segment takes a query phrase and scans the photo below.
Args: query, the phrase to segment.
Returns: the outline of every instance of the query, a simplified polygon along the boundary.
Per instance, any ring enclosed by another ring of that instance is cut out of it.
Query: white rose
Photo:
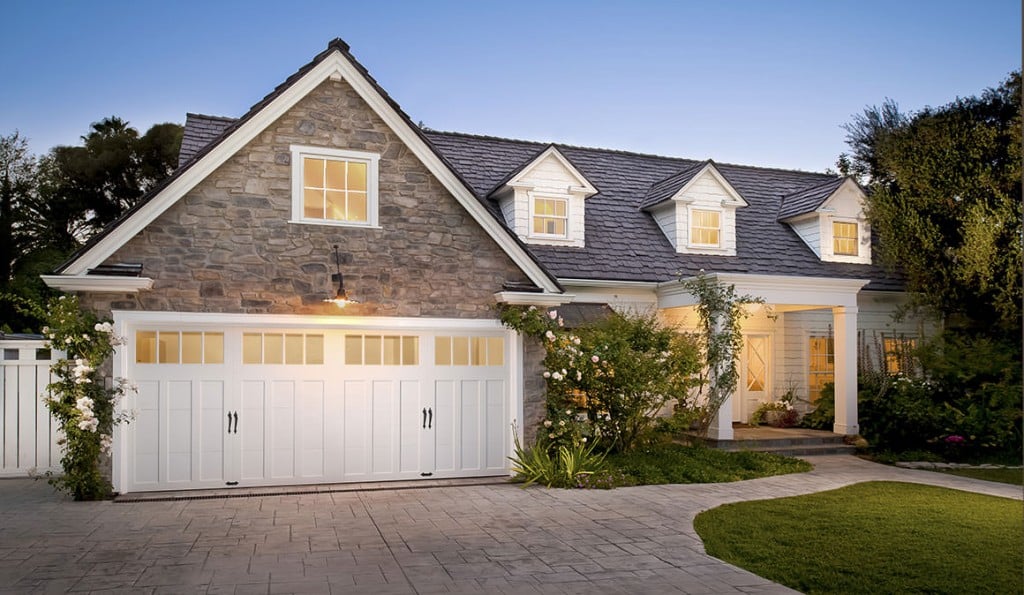
[[[547,313],[549,318],[553,320],[557,319],[557,311],[553,310]]]

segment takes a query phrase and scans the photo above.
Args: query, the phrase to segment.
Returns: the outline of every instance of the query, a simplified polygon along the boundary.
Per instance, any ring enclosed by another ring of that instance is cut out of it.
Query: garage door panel
[[[345,478],[368,475],[371,470],[369,456],[371,430],[371,399],[367,381],[344,381],[344,409],[343,413],[344,425],[344,444],[343,448],[344,474]]]
[[[421,447],[423,427],[423,411],[426,405],[422,400],[421,391],[421,382],[409,380],[400,382],[400,410],[399,429],[400,435],[399,472],[403,474],[410,474],[415,475],[423,466],[423,451]],[[434,462],[430,461],[431,467]]]
[[[241,480],[259,480],[265,477],[265,446],[264,421],[266,404],[265,399],[265,383],[261,381],[243,381],[241,385],[241,409],[239,413],[239,420],[235,431],[239,436],[241,444],[241,455],[240,476]]]
[[[199,481],[221,481],[224,477],[224,442],[226,435],[226,424],[224,400],[225,386],[224,381],[201,381],[199,385],[200,400],[199,415],[196,425],[199,429],[197,433],[200,443],[195,449],[195,465],[199,470]]]
[[[460,383],[460,438],[460,469],[464,471],[480,470],[481,418],[481,382],[474,380],[465,380]]]
[[[271,395],[270,400],[271,404],[268,422],[270,440],[268,444],[270,467],[269,478],[274,479],[285,479],[295,477],[295,383],[291,381],[275,381],[270,384]]]
[[[508,426],[505,421],[508,404],[506,398],[506,383],[502,380],[488,380],[486,384],[486,411],[483,418],[485,426],[485,438],[483,442],[485,450],[485,468],[489,471],[499,471],[505,469],[507,465]]]
[[[296,426],[299,444],[299,455],[296,462],[299,471],[298,475],[303,478],[321,478],[325,476],[324,444],[325,402],[325,383],[321,381],[305,381],[300,384],[300,396]]]
[[[397,401],[395,391],[395,381],[373,381],[372,386],[373,395],[372,402],[372,437],[371,446],[372,472],[376,475],[396,473],[398,456],[396,440]]]
[[[458,426],[456,402],[456,380],[439,380],[434,383],[434,405],[435,419],[433,443],[435,454],[435,463],[434,472],[441,473],[450,472],[457,468],[459,464],[455,441],[455,430]]]
[[[166,479],[169,483],[180,482],[188,483],[192,481],[192,462],[193,438],[192,434],[193,424],[192,416],[193,406],[192,381],[185,380],[167,382],[167,406],[168,412],[166,419],[168,424],[166,457],[167,467],[167,475]]]
[[[138,393],[135,395],[136,415],[129,427],[134,431],[134,452],[133,471],[136,485],[156,484],[159,480],[159,472],[162,467],[159,460],[161,450],[160,413],[159,408],[161,383],[157,381],[138,381]]]

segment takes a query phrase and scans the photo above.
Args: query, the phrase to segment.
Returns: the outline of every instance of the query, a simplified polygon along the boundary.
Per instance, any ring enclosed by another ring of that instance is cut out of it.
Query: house
[[[745,420],[757,405],[791,388],[807,397],[834,379],[837,433],[856,434],[857,332],[899,333],[889,316],[901,298],[901,283],[873,262],[862,191],[853,181],[834,176],[424,130],[418,128],[354,58],[347,45],[338,39],[238,119],[189,114],[178,171],[44,280],[53,288],[79,293],[85,306],[114,320],[117,332],[129,339],[115,354],[112,374],[133,379],[140,389],[128,404],[136,419],[114,435],[112,479],[119,492],[507,474],[513,427],[529,433],[543,414],[542,350],[499,324],[493,305],[499,302],[553,308],[605,304],[619,310],[655,308],[668,321],[692,324],[694,299],[677,282],[702,270],[768,301],[776,315],[758,312],[745,323],[741,386],[712,429],[718,439],[730,439],[734,420]]]

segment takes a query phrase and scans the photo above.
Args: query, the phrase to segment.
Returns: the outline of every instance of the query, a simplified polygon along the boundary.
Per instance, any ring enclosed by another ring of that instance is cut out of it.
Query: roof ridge
[[[559,148],[593,151],[630,156],[686,161],[702,163],[709,162],[714,163],[716,167],[725,166],[741,168],[820,176],[832,179],[837,174],[830,174],[826,172],[817,172],[791,168],[752,165],[718,161],[711,158],[700,158],[684,157],[636,151],[631,150],[569,144],[555,141],[538,141],[456,131],[431,129],[427,128],[423,130],[427,134],[435,134],[504,142],[547,146],[552,145]]]

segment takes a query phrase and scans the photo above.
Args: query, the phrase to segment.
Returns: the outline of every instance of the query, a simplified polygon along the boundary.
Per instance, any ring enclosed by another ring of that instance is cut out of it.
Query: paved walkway
[[[933,484],[1021,500],[1021,488],[924,471],[881,466],[849,456],[814,457],[814,472],[725,484],[650,486],[604,491],[549,490],[502,485],[138,503],[75,503],[59,497],[44,481],[0,480],[0,593],[88,591],[144,593],[370,593],[374,595],[424,593],[791,593],[788,589],[706,555],[691,523],[698,512],[729,502],[805,494],[870,480],[893,480]]]

